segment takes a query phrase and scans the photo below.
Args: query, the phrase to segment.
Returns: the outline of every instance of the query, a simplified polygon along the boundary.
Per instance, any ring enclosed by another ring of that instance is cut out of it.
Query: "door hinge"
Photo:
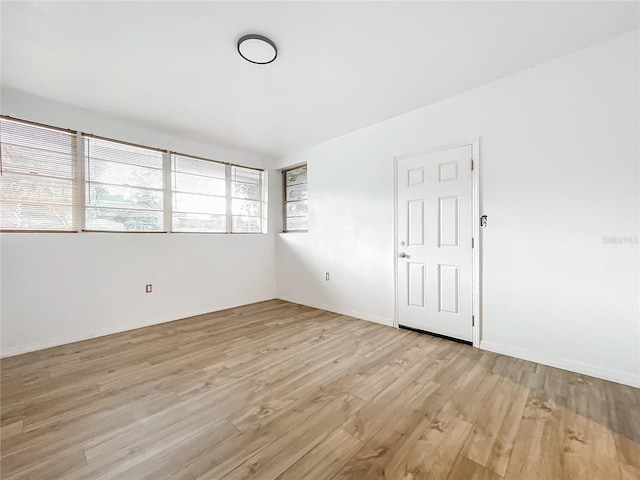
[[[475,160],[471,159],[471,169],[473,172],[474,168],[474,161]]]
[[[475,318],[472,314],[472,327],[476,326],[475,325]]]
[[[473,238],[472,236],[472,248],[475,248],[474,236]]]

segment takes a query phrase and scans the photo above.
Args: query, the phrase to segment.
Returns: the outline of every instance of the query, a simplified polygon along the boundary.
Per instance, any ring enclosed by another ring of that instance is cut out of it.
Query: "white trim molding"
[[[550,356],[529,350],[488,342],[483,340],[479,343],[481,349],[553,367],[618,383],[638,388],[640,388],[640,374],[636,375],[626,372],[604,368],[596,365],[558,357]]]
[[[134,326],[115,325],[108,328],[96,330],[79,335],[72,335],[36,342],[2,348],[0,354],[0,358],[9,357],[46,349],[106,336],[130,331],[151,326],[185,319],[196,316],[208,314],[255,303],[276,299],[272,296],[269,297],[259,298],[247,303],[235,304],[212,307],[205,307],[198,309],[183,311],[168,318],[156,318],[148,319]]]
[[[277,299],[309,307],[323,310],[351,317],[358,319],[393,327],[394,323],[393,319],[376,315],[355,311],[331,305],[321,304],[312,304],[308,302],[285,295],[279,295]]]

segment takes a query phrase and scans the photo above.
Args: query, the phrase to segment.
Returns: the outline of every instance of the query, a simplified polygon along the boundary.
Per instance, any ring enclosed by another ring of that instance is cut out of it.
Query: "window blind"
[[[85,173],[85,229],[103,231],[125,231],[154,232],[163,231],[163,155],[161,151],[93,137],[84,137]]]
[[[44,231],[77,231],[74,212],[78,199],[75,177],[76,141],[75,133],[67,131],[1,118],[0,126],[0,226],[3,230]]]
[[[180,155],[172,154],[171,158],[172,192],[172,231],[181,232],[204,232],[225,233],[227,229],[226,221],[227,205],[226,166],[221,163]]]
[[[262,197],[263,171],[254,169],[236,166],[231,165],[231,208],[232,218],[231,233],[258,233],[262,231]]]

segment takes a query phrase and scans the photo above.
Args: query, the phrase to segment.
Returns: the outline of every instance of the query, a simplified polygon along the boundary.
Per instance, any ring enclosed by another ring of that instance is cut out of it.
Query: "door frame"
[[[394,230],[393,234],[394,274],[394,313],[393,326],[399,329],[399,303],[398,280],[398,210],[398,162],[405,159],[421,155],[434,153],[445,150],[471,145],[473,166],[472,175],[472,229],[474,240],[474,246],[472,252],[472,314],[475,320],[472,330],[472,342],[474,347],[480,348],[482,316],[481,310],[482,296],[481,272],[482,264],[482,241],[480,225],[481,208],[480,195],[480,137],[471,140],[442,145],[411,153],[398,155],[393,157],[393,166],[394,170],[393,181],[394,200],[393,217]]]

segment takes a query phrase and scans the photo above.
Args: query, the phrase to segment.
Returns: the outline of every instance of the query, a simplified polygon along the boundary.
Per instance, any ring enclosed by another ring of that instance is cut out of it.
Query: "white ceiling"
[[[1,2],[2,85],[129,120],[156,130],[277,156],[324,141],[420,107],[639,27],[639,2],[150,2]],[[279,49],[278,59],[270,65],[252,65],[237,55],[236,40],[245,33],[258,33],[272,37]]]

